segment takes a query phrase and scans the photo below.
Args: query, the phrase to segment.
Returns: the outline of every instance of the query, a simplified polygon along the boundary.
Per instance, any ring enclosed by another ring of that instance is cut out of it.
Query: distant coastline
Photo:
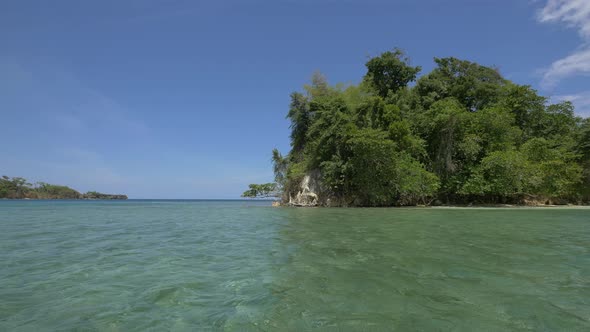
[[[94,191],[90,191],[85,193],[81,193],[67,186],[49,184],[44,182],[30,183],[24,178],[20,177],[14,177],[2,176],[0,179],[0,199],[29,200],[44,200],[61,199],[84,200],[128,200],[127,195],[121,194],[107,194]]]

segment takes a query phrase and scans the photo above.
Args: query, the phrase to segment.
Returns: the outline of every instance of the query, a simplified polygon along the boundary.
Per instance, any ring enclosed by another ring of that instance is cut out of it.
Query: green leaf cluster
[[[242,197],[249,198],[263,198],[272,197],[276,196],[276,191],[277,187],[275,183],[268,183],[264,184],[250,184],[249,189],[242,194]]]

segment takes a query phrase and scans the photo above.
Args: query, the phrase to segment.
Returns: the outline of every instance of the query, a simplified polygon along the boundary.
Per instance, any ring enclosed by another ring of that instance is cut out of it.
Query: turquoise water
[[[411,331],[586,331],[590,330],[590,209],[319,209],[271,208],[269,202],[219,201],[0,201],[0,331],[168,331],[224,330],[229,331],[379,331],[388,330]]]

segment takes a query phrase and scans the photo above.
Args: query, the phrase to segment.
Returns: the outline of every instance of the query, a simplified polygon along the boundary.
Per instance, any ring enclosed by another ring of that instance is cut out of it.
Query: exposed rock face
[[[300,189],[295,196],[290,195],[288,205],[294,206],[311,207],[319,205],[319,198],[318,196],[321,190],[320,187],[320,176],[319,172],[311,172],[305,175],[300,185]]]

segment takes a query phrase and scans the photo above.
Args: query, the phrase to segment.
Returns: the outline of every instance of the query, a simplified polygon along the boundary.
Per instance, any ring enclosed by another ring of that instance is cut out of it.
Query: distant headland
[[[30,183],[24,178],[20,177],[14,177],[2,176],[0,179],[0,199],[70,199],[93,200],[125,200],[129,198],[125,195],[119,194],[105,194],[94,191],[90,191],[86,193],[81,193],[67,186],[49,184],[44,182]]]

